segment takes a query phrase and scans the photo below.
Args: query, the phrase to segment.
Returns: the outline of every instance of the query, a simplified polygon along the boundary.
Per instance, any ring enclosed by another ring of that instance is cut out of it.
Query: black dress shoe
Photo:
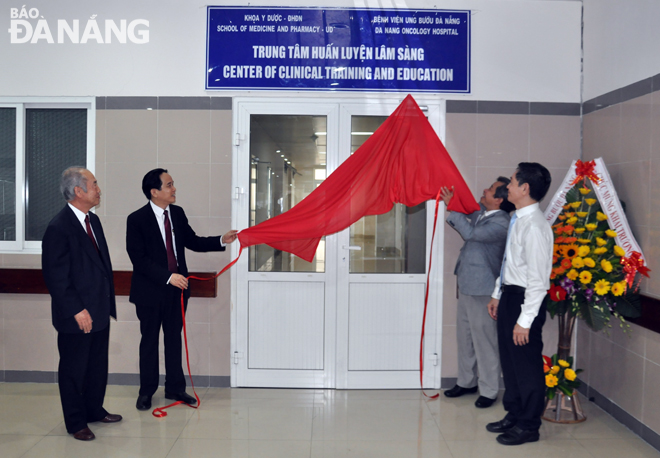
[[[462,396],[466,394],[471,394],[477,392],[478,388],[477,386],[470,388],[464,388],[458,385],[456,385],[450,389],[445,391],[444,394],[446,397],[453,398]]]
[[[483,396],[479,396],[479,397],[475,402],[475,406],[478,408],[487,408],[493,405],[497,398],[488,398]]]
[[[121,421],[123,417],[121,415],[115,414],[107,414],[103,419],[99,420],[100,422],[105,423],[113,423]]]
[[[90,441],[95,439],[95,436],[93,432],[87,427],[80,430],[73,434],[73,437],[78,440],[85,441]]]
[[[495,422],[489,423],[486,425],[486,429],[490,432],[497,433],[502,433],[507,431],[513,428],[516,423],[505,418],[503,420]]]
[[[496,440],[501,444],[506,445],[518,445],[523,444],[529,442],[534,442],[539,440],[539,430],[523,430],[516,426],[504,433],[499,435]]]
[[[195,398],[189,395],[185,392],[177,393],[170,393],[166,392],[165,394],[165,398],[168,399],[179,401],[181,401],[187,404],[193,405],[197,402]]]
[[[144,395],[140,395],[137,400],[136,404],[136,408],[142,411],[150,409],[152,405],[151,402],[152,397],[150,396]]]

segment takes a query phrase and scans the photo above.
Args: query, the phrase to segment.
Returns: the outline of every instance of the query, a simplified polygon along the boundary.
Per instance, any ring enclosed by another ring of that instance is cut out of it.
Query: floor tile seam
[[[425,400],[424,403],[427,409],[429,414],[433,420],[441,436],[444,440],[446,440],[442,431],[442,429],[439,423],[438,422],[438,418],[439,416],[434,415],[429,406],[430,402],[440,402],[440,399],[439,399],[432,400]]]
[[[22,454],[20,456],[21,458],[24,457],[33,449],[39,444],[46,438],[48,437],[46,434],[45,436],[41,436],[41,439],[36,442],[30,447]]]

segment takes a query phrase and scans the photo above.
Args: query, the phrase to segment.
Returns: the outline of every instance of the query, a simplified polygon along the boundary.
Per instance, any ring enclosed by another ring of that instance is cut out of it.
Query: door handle
[[[343,245],[342,248],[346,250],[355,251],[361,251],[362,249],[362,247],[360,246],[351,246]]]

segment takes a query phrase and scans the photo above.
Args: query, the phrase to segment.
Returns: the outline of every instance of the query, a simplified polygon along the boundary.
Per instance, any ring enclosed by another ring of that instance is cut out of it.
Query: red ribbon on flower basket
[[[637,272],[649,278],[648,272],[651,270],[644,265],[644,261],[641,257],[641,253],[635,251],[628,257],[622,257],[620,262],[624,267],[624,271],[626,275],[625,279],[629,287],[632,287],[636,273]]]
[[[576,175],[575,179],[571,183],[571,187],[583,180],[583,186],[587,187],[586,186],[586,178],[597,184],[602,180],[595,172],[595,161],[582,162],[581,160],[577,160],[576,165]]]
[[[163,407],[156,408],[152,411],[152,415],[159,418],[166,417],[167,415],[166,409],[181,404],[185,404],[189,407],[196,409],[200,407],[201,402],[195,390],[191,374],[189,359],[188,343],[187,336],[185,313],[184,291],[182,289],[181,294],[181,308],[183,327],[184,340],[186,355],[186,360],[189,378],[193,392],[197,401],[197,405],[195,406],[188,404],[183,401],[178,401]],[[242,252],[242,246],[239,250],[238,256],[226,266],[217,274],[212,277],[205,278],[193,276],[185,277],[188,279],[194,279],[203,281],[214,280],[221,275],[236,263],[240,257]]]

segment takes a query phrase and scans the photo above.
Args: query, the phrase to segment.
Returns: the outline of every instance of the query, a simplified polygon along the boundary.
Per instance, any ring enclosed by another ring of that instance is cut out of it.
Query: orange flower
[[[555,239],[555,243],[558,244],[564,243],[564,237],[562,236],[560,236]]]
[[[569,235],[571,235],[573,233],[574,229],[574,227],[570,225],[563,227],[563,232]]]
[[[575,237],[568,237],[564,239],[564,243],[569,244],[575,243],[577,240],[577,238]]]
[[[568,245],[564,245],[562,248],[562,254],[565,258],[572,259],[576,257],[578,253],[579,247],[575,244],[572,244]]]
[[[567,258],[563,258],[561,262],[561,267],[564,269],[570,269],[572,266],[571,260]]]

